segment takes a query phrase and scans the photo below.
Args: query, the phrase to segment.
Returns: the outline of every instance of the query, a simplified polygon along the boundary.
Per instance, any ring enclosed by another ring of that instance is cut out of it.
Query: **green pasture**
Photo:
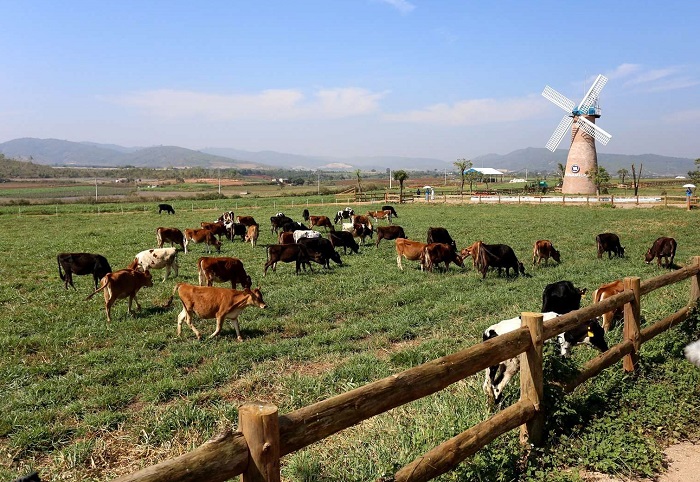
[[[475,241],[510,244],[525,264],[529,277],[501,278],[491,272],[483,281],[467,261],[467,268],[424,274],[414,262],[404,262],[405,271],[398,271],[393,241],[362,247],[359,254],[343,255],[344,264],[295,276],[293,265],[281,263],[264,277],[265,245],[274,242],[268,218],[280,209],[298,221],[306,204],[300,197],[257,200],[173,201],[177,215],[158,215],[154,203],[1,207],[0,240],[5,253],[0,269],[0,479],[11,479],[32,469],[39,470],[43,480],[105,480],[189,451],[225,428],[237,425],[237,407],[248,400],[275,403],[282,414],[480,342],[484,327],[524,311],[539,311],[543,286],[565,278],[592,292],[599,284],[626,276],[653,277],[665,271],[643,263],[644,252],[659,235],[678,239],[677,265],[683,265],[700,252],[697,211],[537,205],[399,205],[396,221],[412,239],[424,240],[428,226],[446,226],[461,248]],[[633,378],[615,366],[564,399],[553,384],[547,389],[554,406],[548,417],[548,446],[525,454],[514,432],[503,436],[440,481],[578,480],[578,469],[647,476],[662,467],[660,451],[664,443],[697,434],[699,372],[681,357],[682,346],[699,335],[692,322],[643,345],[639,372]],[[107,326],[102,296],[85,301],[92,288],[92,277],[73,277],[78,291],[65,290],[57,275],[57,252],[91,252],[104,254],[115,271],[128,265],[135,253],[155,246],[155,231],[158,226],[189,228],[214,219],[224,210],[255,217],[261,225],[259,246],[224,240],[221,255],[239,257],[269,306],[267,310],[249,308],[239,317],[244,341],[238,343],[230,323],[216,339],[207,339],[215,322],[195,320],[204,338],[199,342],[186,325],[180,338],[175,335],[180,303],[164,308],[176,282],[197,283],[196,260],[205,253],[201,244],[179,255],[180,275],[161,283],[162,271],[154,271],[154,286],[140,291],[141,311],[128,317],[124,300],[112,309],[113,324]],[[436,445],[485,419],[489,414],[480,374],[454,385],[440,393],[381,415],[283,459],[283,479],[290,481],[367,481],[391,474]],[[674,312],[688,302],[688,281],[652,293],[642,299],[642,316],[647,324]],[[596,259],[595,234],[608,231],[619,233],[628,256],[623,259]],[[571,361],[562,361],[547,348],[547,379],[563,376],[597,353],[580,346]],[[536,239],[551,239],[562,253],[562,264],[532,268],[531,249]],[[327,203],[332,197],[308,198],[311,214],[332,216],[342,206]],[[514,382],[506,389],[505,405],[518,399],[518,384]],[[611,345],[622,338],[619,326],[607,336]],[[360,213],[378,206],[354,206]]]

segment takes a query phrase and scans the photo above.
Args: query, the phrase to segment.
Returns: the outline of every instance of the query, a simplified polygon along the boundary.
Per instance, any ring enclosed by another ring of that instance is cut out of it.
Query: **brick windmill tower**
[[[585,174],[591,170],[597,168],[597,154],[595,144],[596,140],[605,146],[612,136],[604,130],[595,125],[595,119],[600,118],[600,109],[598,105],[598,97],[608,79],[602,75],[598,76],[578,106],[574,102],[550,87],[546,85],[542,95],[567,113],[560,122],[546,145],[549,150],[554,152],[566,133],[571,129],[571,142],[563,180],[562,193],[567,194],[596,194],[595,183]]]

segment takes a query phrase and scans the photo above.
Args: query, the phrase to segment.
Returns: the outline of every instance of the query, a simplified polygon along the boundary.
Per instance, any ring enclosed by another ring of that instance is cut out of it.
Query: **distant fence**
[[[243,482],[275,482],[280,480],[280,457],[302,449],[331,435],[391,409],[430,395],[489,367],[516,356],[521,356],[521,394],[518,402],[438,446],[399,470],[390,480],[398,482],[428,481],[453,469],[460,463],[502,434],[520,426],[520,438],[523,443],[540,444],[543,438],[544,414],[542,409],[543,389],[543,342],[606,312],[624,307],[623,341],[584,365],[577,377],[565,386],[567,393],[621,359],[625,371],[635,371],[641,345],[689,317],[700,295],[700,255],[687,267],[641,282],[639,277],[624,278],[624,291],[603,301],[544,322],[541,313],[522,313],[522,328],[353,390],[279,416],[276,406],[262,403],[245,404],[239,408],[239,431],[225,433],[208,441],[193,451],[117,479],[121,482],[161,482],[224,481],[241,474]],[[640,329],[641,297],[662,287],[691,278],[689,305],[646,328]]]

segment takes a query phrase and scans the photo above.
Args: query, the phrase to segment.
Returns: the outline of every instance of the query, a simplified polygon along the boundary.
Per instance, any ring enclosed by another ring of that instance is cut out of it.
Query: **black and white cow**
[[[336,214],[334,220],[334,224],[337,224],[337,222],[343,219],[349,219],[354,215],[354,211],[351,207],[347,207],[342,210],[339,210]]]

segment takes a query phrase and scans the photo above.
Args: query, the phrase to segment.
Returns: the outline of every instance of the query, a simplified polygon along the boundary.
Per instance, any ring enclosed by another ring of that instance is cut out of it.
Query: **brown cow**
[[[372,231],[373,227],[371,220],[369,216],[359,215],[353,215],[352,217],[351,215],[351,220],[352,224],[363,224],[366,226]]]
[[[244,240],[246,242],[250,241],[253,248],[255,247],[259,236],[259,225],[255,224],[254,225],[248,226]]]
[[[480,241],[477,241],[472,244],[461,250],[461,255],[463,259],[471,256],[473,261],[473,267],[477,267],[477,259],[478,249]]]
[[[403,271],[402,260],[404,257],[408,260],[421,260],[421,271],[424,267],[422,260],[424,249],[427,245],[427,244],[402,238],[398,238],[396,241],[397,263],[398,267]]]
[[[379,243],[382,239],[393,240],[399,238],[406,238],[405,232],[401,226],[395,225],[393,226],[381,226],[377,227],[377,239],[375,244],[378,248]]]
[[[199,243],[206,243],[206,250],[208,254],[211,252],[211,245],[214,245],[217,252],[220,252],[221,243],[212,232],[206,229],[186,229],[184,235],[184,252],[187,253],[187,247],[190,242]]]
[[[107,316],[107,322],[111,324],[111,318],[110,311],[113,304],[119,299],[128,298],[128,312],[132,315],[132,300],[136,303],[137,309],[141,308],[137,298],[138,291],[143,287],[153,287],[151,272],[147,270],[143,272],[129,268],[109,273],[102,278],[101,282],[101,286],[86,298],[87,301],[98,292],[104,290],[105,308]]]
[[[197,262],[199,281],[199,286],[212,286],[214,282],[231,282],[231,289],[235,289],[239,282],[243,288],[251,289],[252,284],[252,280],[245,270],[243,264],[240,259],[229,257],[201,257]]]
[[[217,222],[212,223],[208,222],[201,222],[201,228],[206,229],[210,231],[214,234],[218,236],[220,241],[222,236],[226,236],[227,232],[227,228],[223,222]]]
[[[246,226],[250,226],[258,224],[252,216],[237,216],[236,221],[237,219],[237,223],[242,224]]]
[[[441,263],[445,263],[445,271],[449,270],[449,265],[452,261],[459,266],[464,267],[462,257],[453,250],[452,246],[442,243],[432,243],[425,246],[421,263],[427,271],[433,272],[433,267]]]
[[[178,245],[184,250],[184,238],[183,234],[181,230],[177,228],[162,227],[158,227],[156,231],[158,248],[162,248],[165,242],[170,242],[172,248],[174,243]]]
[[[677,242],[674,238],[666,237],[658,237],[655,241],[650,249],[645,253],[645,261],[648,265],[656,256],[657,260],[657,266],[661,267],[661,258],[664,257],[666,262],[666,267],[672,267],[673,264],[677,246]]]
[[[278,237],[278,244],[294,244],[295,242],[294,237],[292,232],[281,232]]]
[[[620,293],[624,292],[624,285],[622,280],[618,280],[602,285],[593,293],[593,303],[597,303],[602,301],[607,298]],[[608,332],[613,326],[614,320],[622,315],[623,311],[623,306],[612,311],[607,312],[602,315],[603,321],[602,325],[605,332]]]
[[[533,265],[535,264],[539,265],[543,258],[546,266],[550,257],[560,264],[560,252],[554,248],[550,240],[539,240],[534,243],[533,249]]]
[[[387,219],[390,224],[391,224],[392,220],[392,211],[390,210],[384,210],[382,211],[369,211],[367,214],[368,217],[372,217],[375,221],[381,219]]]
[[[305,246],[300,244],[288,244],[268,245],[268,259],[264,266],[264,272],[263,276],[266,276],[267,269],[270,267],[275,271],[277,262],[281,261],[287,263],[292,262],[296,262],[296,269],[295,273],[298,275],[301,267],[303,267],[305,271],[307,264],[312,272],[309,253]]]
[[[326,228],[326,232],[329,227],[331,231],[335,231],[334,226],[330,219],[326,216],[309,216],[309,228],[313,228],[315,226],[322,226]]]
[[[173,294],[177,293],[183,305],[183,309],[178,316],[177,335],[181,335],[182,320],[184,320],[194,333],[198,340],[201,339],[201,334],[192,323],[191,316],[194,311],[201,319],[216,319],[216,330],[209,336],[212,338],[220,333],[225,318],[231,319],[235,328],[238,341],[242,341],[238,319],[241,312],[248,306],[254,306],[264,309],[266,306],[259,288],[253,290],[247,289],[242,291],[226,288],[196,286],[178,282],[174,289]]]

